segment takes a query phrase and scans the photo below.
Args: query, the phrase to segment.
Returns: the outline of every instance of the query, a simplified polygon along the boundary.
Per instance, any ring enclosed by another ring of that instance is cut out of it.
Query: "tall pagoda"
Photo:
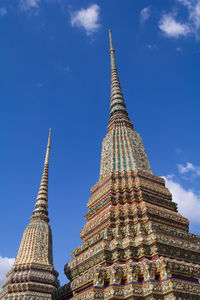
[[[111,87],[110,116],[106,134],[102,144],[100,171],[99,181],[91,189],[91,196],[87,205],[89,211],[85,214],[86,224],[80,233],[82,244],[72,252],[72,260],[64,266],[64,270],[69,282],[53,293],[53,300],[120,299],[200,299],[200,237],[189,232],[189,221],[177,212],[177,204],[172,201],[172,195],[165,186],[165,180],[153,174],[145,150],[141,137],[135,130],[129,118],[126,106],[119,81],[111,32],[109,30],[110,42],[111,74]]]
[[[58,274],[53,265],[52,244],[52,233],[49,225],[48,210],[48,179],[49,161],[50,147],[51,129],[49,135],[43,172],[34,210],[29,223],[24,232],[22,238],[16,259],[14,264],[10,271],[6,275],[7,277],[2,286],[3,290],[0,294],[0,299],[9,300],[50,300],[52,292],[59,287]]]

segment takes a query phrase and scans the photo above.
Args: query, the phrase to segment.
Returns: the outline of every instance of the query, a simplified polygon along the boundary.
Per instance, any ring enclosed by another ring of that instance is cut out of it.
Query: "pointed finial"
[[[51,131],[51,127],[49,130],[49,134],[47,146],[45,159],[44,168],[43,172],[39,189],[35,206],[31,220],[33,220],[37,218],[41,219],[47,222],[49,221],[48,214],[48,209],[47,211],[48,205],[48,179],[49,159],[50,151]]]
[[[110,46],[110,50],[111,66],[111,71],[117,69],[115,58],[114,52],[115,52],[113,45],[112,37],[110,28],[109,30],[109,34]]]
[[[50,148],[51,134],[51,127],[49,130],[49,135],[48,139],[47,148],[45,160],[45,164],[49,164],[49,156]]]
[[[114,49],[112,39],[111,29],[109,29],[109,33],[110,45],[110,52],[113,51],[114,51]]]
[[[126,105],[124,100],[122,92],[118,75],[116,62],[115,57],[115,52],[112,39],[111,31],[109,28],[110,51],[111,69],[111,91],[110,110],[110,122],[112,117],[120,114],[124,116],[129,120],[128,118],[128,114],[126,109]]]
[[[51,127],[49,130],[48,144],[49,145],[46,145],[50,147],[51,135]]]

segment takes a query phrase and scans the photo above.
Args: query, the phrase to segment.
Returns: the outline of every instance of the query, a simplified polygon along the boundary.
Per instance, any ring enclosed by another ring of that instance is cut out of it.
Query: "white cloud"
[[[194,36],[198,41],[200,38],[200,0],[175,0],[179,3],[185,7],[187,11],[187,15],[185,21],[181,23],[176,20],[174,14],[170,13],[168,14],[164,14],[161,18],[159,24],[159,28],[167,35],[165,36],[177,38],[181,36],[189,36],[187,35]],[[176,7],[176,12],[178,12],[178,7]]]
[[[181,154],[183,154],[184,153],[182,149],[178,148],[175,148],[175,152],[180,155]]]
[[[44,86],[43,85],[41,82],[37,82],[36,85],[36,87],[40,88]]]
[[[154,44],[148,44],[147,47],[149,50],[156,50],[157,48],[158,47]]]
[[[72,13],[71,16],[71,23],[72,27],[77,26],[85,29],[87,35],[90,35],[95,32],[100,28],[99,19],[100,8],[98,5],[94,4],[92,5],[86,9],[83,9],[83,8],[78,11]]]
[[[14,263],[15,259],[13,258],[1,257],[0,255],[0,287],[1,289],[2,284],[6,277],[6,274],[10,268],[11,268]]]
[[[187,8],[188,12],[188,17],[190,25],[190,28],[193,33],[198,40],[200,37],[200,0],[178,0],[178,2],[182,4]]]
[[[159,23],[159,27],[161,31],[162,31],[169,37],[177,38],[181,36],[187,36],[190,32],[190,27],[186,24],[178,22],[177,22],[172,14],[164,14],[161,18]]]
[[[178,164],[177,166],[180,174],[185,174],[189,172],[196,176],[200,176],[200,168],[199,166],[195,166],[191,163],[189,162],[187,162],[185,166],[181,164]]]
[[[5,7],[1,7],[0,10],[0,16],[5,16],[7,13],[7,9]]]
[[[64,68],[64,70],[66,73],[70,71],[70,69],[69,65],[65,65],[67,66]]]
[[[173,196],[173,201],[177,203],[178,205],[178,210],[183,216],[188,218],[191,222],[196,224],[200,224],[200,219],[199,215],[200,207],[200,195],[195,194],[193,191],[189,190],[183,188],[182,185],[176,182],[171,178],[167,177],[164,177],[164,178],[166,182],[166,187],[169,189]]]
[[[182,50],[182,47],[177,47],[176,50],[178,52],[182,52],[183,48]],[[178,154],[178,151],[177,152]]]
[[[28,11],[32,9],[37,9],[39,8],[40,0],[20,0],[20,9],[23,11]]]
[[[143,23],[147,21],[149,19],[150,15],[150,7],[149,6],[144,8],[140,11],[140,19],[141,23]]]

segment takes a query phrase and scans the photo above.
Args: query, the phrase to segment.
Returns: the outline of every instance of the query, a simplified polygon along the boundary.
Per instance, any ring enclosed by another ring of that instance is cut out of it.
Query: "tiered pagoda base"
[[[91,189],[92,196],[88,203],[88,213],[85,215],[87,222],[80,235],[84,243],[72,252],[72,261],[65,266],[65,273],[70,281],[67,285],[58,289],[53,295],[53,299],[71,299],[75,300],[92,299],[200,299],[200,286],[199,282],[200,274],[200,237],[188,232],[188,220],[180,215],[177,211],[176,205],[172,200],[171,194],[165,186],[164,179],[147,172],[134,170],[136,171],[116,173],[101,180]]]

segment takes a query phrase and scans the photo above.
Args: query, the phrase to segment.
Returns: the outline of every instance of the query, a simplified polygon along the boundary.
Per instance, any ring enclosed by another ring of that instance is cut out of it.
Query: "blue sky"
[[[33,210],[42,171],[49,128],[52,127],[52,140],[49,183],[49,209],[50,223],[53,233],[54,265],[59,272],[62,285],[66,280],[63,271],[64,264],[70,260],[70,252],[81,243],[79,233],[85,224],[84,215],[91,187],[98,181],[102,140],[106,133],[109,115],[110,71],[108,29],[111,28],[121,84],[130,118],[134,123],[135,129],[141,134],[153,172],[160,176],[165,176],[167,185],[172,193],[181,213],[190,219],[192,233],[200,233],[200,189],[199,185],[200,173],[200,141],[199,137],[200,91],[200,0],[170,0],[166,1],[154,0],[99,1],[57,0],[0,0],[1,76],[0,80],[1,90],[0,114],[1,142],[0,154],[1,166],[1,211],[0,226],[1,230],[0,265],[0,282],[16,256],[22,234],[28,223]]]

